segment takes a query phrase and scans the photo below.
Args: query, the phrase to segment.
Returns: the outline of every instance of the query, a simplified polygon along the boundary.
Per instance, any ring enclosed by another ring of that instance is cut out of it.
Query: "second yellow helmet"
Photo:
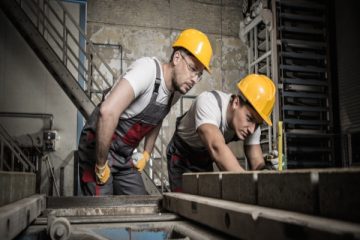
[[[242,94],[266,123],[272,127],[272,123],[270,117],[275,101],[276,88],[272,80],[270,80],[267,76],[263,75],[254,74],[250,74],[241,80],[237,85],[237,86]]]

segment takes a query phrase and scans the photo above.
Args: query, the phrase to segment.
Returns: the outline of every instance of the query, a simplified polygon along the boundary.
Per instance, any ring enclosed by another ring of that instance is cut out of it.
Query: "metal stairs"
[[[326,167],[335,167],[334,152],[334,140],[331,79],[329,62],[328,33],[328,2],[324,0],[278,0],[266,1],[262,0],[254,2],[250,9],[242,12],[246,15],[240,26],[240,37],[246,41],[248,46],[248,73],[258,73],[267,75],[273,80],[278,90],[277,98],[272,116],[273,127],[262,126],[261,145],[264,153],[277,149],[277,144],[281,138],[279,133],[283,131],[284,150],[289,168]],[[277,126],[278,121],[284,123]]]
[[[7,171],[30,172],[36,172],[36,165],[28,159],[24,153],[19,147],[1,124],[0,125],[0,171]]]
[[[117,77],[114,72],[98,53],[95,46],[88,38],[85,33],[59,0],[50,1],[48,0],[2,0],[0,3],[0,8],[27,42],[34,52],[46,67],[73,103],[86,119],[88,118],[97,104],[101,101],[103,92],[105,90],[112,86]],[[155,175],[161,176],[161,191],[166,183],[167,175],[163,172],[163,168],[151,168],[151,175],[148,168],[142,176],[149,192],[153,194],[159,194],[159,186],[155,186]],[[166,159],[159,150],[155,150],[160,157],[155,157],[166,164]]]
[[[334,166],[334,148],[333,119],[330,76],[329,72],[327,20],[327,2],[321,0],[315,1],[277,0],[276,5],[277,21],[277,47],[279,63],[279,82],[282,87],[280,91],[280,117],[284,123],[285,145],[289,168],[310,167],[329,167]]]
[[[6,15],[46,67],[71,100],[83,115],[86,119],[90,115],[94,107],[89,90],[84,91],[80,82],[85,80],[88,84],[92,77],[89,72],[86,62],[91,63],[89,55],[84,48],[84,44],[80,43],[79,39],[86,37],[79,27],[75,32],[69,27],[77,26],[76,23],[60,2],[56,1],[36,1],[32,0],[26,1],[17,1],[5,0],[0,2],[1,8]],[[91,89],[90,85],[86,85],[84,89]]]

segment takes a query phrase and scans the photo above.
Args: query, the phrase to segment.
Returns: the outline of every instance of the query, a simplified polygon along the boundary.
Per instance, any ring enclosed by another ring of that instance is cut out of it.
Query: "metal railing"
[[[5,129],[0,123],[0,171],[16,171],[31,172],[35,172],[36,168],[34,164],[28,160],[27,156],[26,156]],[[10,151],[6,151],[7,148]]]
[[[276,43],[275,46],[273,37],[274,29],[273,18],[271,10],[265,8],[257,3],[252,7],[257,10],[255,14],[255,10],[248,15],[254,18],[246,18],[242,24],[241,33],[241,37],[247,40],[248,54],[248,74],[254,73],[267,75],[268,77],[272,78],[276,86],[278,86],[277,81],[277,73],[273,61],[275,55],[276,57]],[[261,143],[264,153],[269,153],[276,149],[277,135],[277,129],[275,123],[271,128],[262,124],[261,129],[262,134],[261,139]],[[272,114],[272,122],[277,123],[278,121],[277,107],[276,106]]]
[[[158,136],[159,143],[154,145],[154,150],[151,156],[148,166],[145,170],[148,175],[153,182],[159,189],[162,192],[169,192],[170,190],[169,185],[169,181],[167,169],[167,165],[166,152],[165,152],[167,145],[164,143],[166,142],[164,138],[162,133],[161,132]]]
[[[65,7],[61,1],[55,0],[17,0],[21,8],[36,27],[38,31],[46,40],[52,49],[67,68],[74,78],[78,80],[83,89],[95,105],[101,101],[102,91],[112,86],[117,77],[114,72],[97,51],[94,45],[89,39],[85,33]]]

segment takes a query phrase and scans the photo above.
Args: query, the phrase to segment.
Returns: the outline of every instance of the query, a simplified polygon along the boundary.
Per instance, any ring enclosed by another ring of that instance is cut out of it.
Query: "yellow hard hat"
[[[250,74],[238,82],[237,86],[241,93],[246,99],[253,107],[265,122],[270,126],[272,126],[272,123],[270,117],[275,101],[275,96],[276,90],[273,81],[264,75]]]
[[[198,30],[194,29],[187,29],[183,31],[182,31],[177,39],[173,44],[172,47],[182,47],[186,49],[187,50],[200,61],[208,72],[210,72],[210,62],[212,55],[212,48],[210,42],[208,38],[205,34]]]

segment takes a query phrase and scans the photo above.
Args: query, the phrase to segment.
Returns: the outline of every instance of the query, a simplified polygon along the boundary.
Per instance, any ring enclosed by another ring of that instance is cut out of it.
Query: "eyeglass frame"
[[[202,77],[203,73],[203,71],[199,71],[194,68],[196,67],[192,67],[188,62],[181,52],[179,52],[180,56],[182,57],[186,64],[188,69],[191,73],[191,74],[195,74],[196,77],[197,75],[197,80],[200,81]],[[185,55],[188,56],[190,55]]]

